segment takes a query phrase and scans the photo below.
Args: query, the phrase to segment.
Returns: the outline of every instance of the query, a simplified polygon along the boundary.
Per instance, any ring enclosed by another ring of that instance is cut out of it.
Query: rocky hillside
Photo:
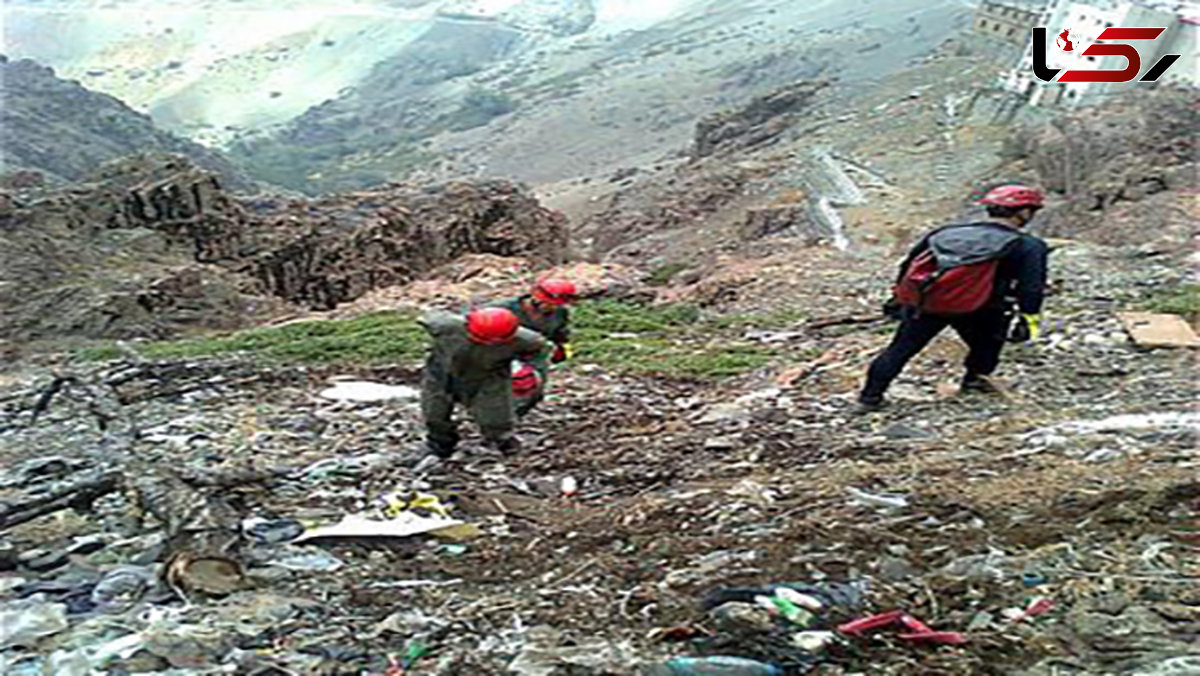
[[[540,184],[576,178],[600,179],[622,169],[670,162],[686,150],[700,118],[797,82],[823,78],[868,88],[907,67],[948,36],[968,29],[971,9],[959,1],[873,0],[847,9],[830,2],[798,3],[781,0],[632,2],[625,0],[440,0],[277,3],[252,2],[155,3],[127,0],[96,7],[80,0],[14,3],[5,32],[15,53],[35,56],[97,89],[117,95],[166,128],[232,151],[259,179],[312,194],[363,187],[405,177],[440,180],[466,176],[510,178]],[[52,44],[35,38],[50,31],[79,38]]]
[[[77,82],[58,78],[52,69],[25,59],[11,61],[0,55],[0,126],[4,132],[0,144],[0,171],[35,170],[53,179],[70,181],[82,179],[104,163],[131,154],[145,152],[165,152],[186,155],[198,165],[220,176],[233,189],[250,189],[253,182],[219,153],[156,128],[150,117],[136,112],[114,97],[86,89]]]
[[[573,38],[549,41],[507,23],[440,21],[388,60],[382,61],[351,91],[314,107],[279,130],[245,138],[235,153],[261,176],[307,192],[372,183],[399,175],[444,178],[455,176],[505,176],[535,183],[549,183],[571,178],[599,178],[623,168],[648,166],[676,158],[690,143],[695,123],[704,116],[786,85],[820,77],[841,79],[847,86],[872,85],[907,67],[955,31],[969,26],[970,10],[958,2],[869,2],[848,11],[833,11],[829,5],[764,0],[744,3],[686,3],[638,30],[609,32],[601,23]]]
[[[606,31],[643,27],[696,0],[668,0],[647,7],[627,0],[333,0],[207,0],[183,3],[173,0],[117,0],[101,3],[84,0],[14,0],[5,3],[5,44],[10,53],[54,66],[61,73],[123,100],[141,112],[151,113],[160,126],[210,144],[222,144],[241,133],[283,123],[301,114],[310,107],[354,91],[377,64],[388,61],[431,30],[444,25],[500,26],[523,36],[527,47],[552,43],[587,30]],[[456,46],[470,50],[470,30]],[[45,40],[46,35],[59,35],[59,40]]]
[[[754,39],[765,45],[792,14],[754,15],[730,34],[726,4],[712,3],[714,25],[693,14],[697,45],[647,33],[612,38],[624,55],[642,39],[640,56],[589,71],[603,47],[578,49],[580,71],[523,113],[430,137],[453,160],[429,174],[489,166],[541,181],[540,196],[507,181],[462,180],[422,187],[399,183],[312,199],[235,196],[187,160],[134,158],[108,165],[71,189],[43,191],[21,183],[0,196],[0,408],[0,673],[76,674],[228,670],[251,674],[661,674],[670,657],[724,655],[775,663],[787,674],[976,675],[1195,674],[1200,603],[1195,350],[1150,346],[1132,336],[1122,312],[1156,312],[1198,321],[1194,93],[1161,89],[1069,114],[1024,110],[1013,123],[990,85],[1006,62],[969,40],[922,35],[940,17],[957,26],[959,7],[901,1],[840,10],[837,23],[772,46],[782,55],[733,72],[686,62]],[[857,416],[853,401],[867,366],[895,329],[879,312],[899,255],[924,228],[966,216],[979,187],[1014,178],[1048,187],[1049,206],[1030,227],[1053,246],[1043,338],[1006,347],[993,396],[958,392],[964,345],[941,335],[895,382],[886,411]],[[546,402],[520,424],[523,451],[501,458],[467,426],[459,455],[418,473],[412,452],[424,433],[415,387],[428,338],[412,319],[416,308],[512,295],[564,256],[568,236],[595,261],[555,268],[587,289],[571,316],[576,356],[553,370]],[[373,127],[338,104],[320,110],[305,133],[355,131],[330,143],[360,143]],[[938,633],[888,626],[860,634],[843,623],[895,609],[910,614]],[[480,41],[480,55],[504,52],[511,27],[456,16]],[[16,342],[68,336],[128,339],[38,352],[17,355]],[[451,53],[426,43],[409,61],[442,78]],[[394,86],[471,94],[463,75],[429,85],[395,72]],[[848,52],[891,77],[829,77]],[[329,535],[349,515],[387,535]],[[505,103],[485,90],[471,96],[488,113]],[[685,92],[698,102],[683,115],[666,92]],[[426,109],[415,122],[436,120],[453,106]]]
[[[401,185],[308,201],[267,197],[240,199],[228,193],[214,177],[181,157],[160,158],[140,156],[110,163],[83,182],[61,191],[0,192],[0,238],[0,303],[6,308],[0,323],[0,338],[22,343],[37,339],[165,337],[186,330],[235,328],[261,322],[288,311],[329,309],[378,287],[402,283],[466,253],[524,255],[543,264],[561,261],[567,244],[562,219],[508,182],[457,183],[420,189]]]
[[[739,241],[723,218],[766,210],[757,187],[785,164],[760,130],[807,111],[756,102],[702,127],[721,131],[715,152],[676,176],[678,193],[638,190],[614,205],[643,250],[665,256],[709,236],[723,258],[710,266],[648,277],[661,288],[630,288],[619,265],[578,265],[564,270],[600,293],[572,311],[576,358],[554,369],[548,400],[520,424],[525,450],[505,458],[489,452],[468,427],[460,455],[423,472],[413,471],[411,452],[424,433],[414,387],[426,338],[399,304],[505,296],[525,287],[534,272],[516,257],[477,257],[440,268],[434,277],[384,290],[372,312],[178,341],[138,341],[106,363],[62,358],[51,368],[25,363],[0,375],[0,610],[25,621],[8,625],[0,666],[7,673],[192,670],[231,664],[244,673],[340,673],[657,675],[671,657],[724,655],[773,663],[789,674],[976,675],[1129,674],[1168,676],[1195,673],[1200,594],[1195,354],[1187,349],[1150,349],[1131,340],[1116,313],[1137,310],[1197,315],[1194,182],[1172,178],[1187,162],[1188,139],[1111,130],[1112,165],[1051,199],[1058,219],[1071,198],[1123,177],[1121,197],[1083,207],[1103,228],[1066,217],[1052,251],[1045,335],[1039,342],[1006,347],[995,396],[956,392],[964,346],[946,334],[914,361],[892,388],[890,410],[855,416],[853,398],[869,361],[888,343],[893,326],[877,312],[907,227],[953,219],[967,197],[958,183],[933,191],[915,174],[956,156],[936,139],[901,146],[890,134],[932,134],[945,92],[900,82],[873,94],[901,110],[853,122],[838,156],[850,155],[849,140],[879,149],[864,203],[843,209],[851,242],[839,249],[791,228],[752,230]],[[1010,154],[1003,171],[1052,179],[1057,144],[1034,127],[1023,157]],[[1119,174],[1117,156],[1143,153],[1149,141],[1166,185],[1147,194],[1137,173]],[[853,633],[843,623],[895,609],[906,612],[939,634],[891,626]],[[925,64],[952,93],[972,73],[969,59],[955,56]],[[319,530],[356,514],[392,535],[335,537]],[[768,611],[754,600],[792,586],[811,610]],[[631,211],[655,195],[680,197],[638,224]],[[689,213],[677,210],[707,186],[722,197]],[[1124,110],[1134,120],[1156,107],[1144,96]],[[429,525],[431,494],[453,519]],[[372,191],[352,200],[361,209],[377,208],[384,195]],[[796,195],[779,212],[802,217],[806,200]],[[246,215],[277,212],[278,205],[243,203]],[[397,517],[391,510],[398,500],[419,502]],[[996,168],[963,177],[993,181]],[[1148,232],[1142,214],[1164,214]],[[396,535],[413,523],[434,531]],[[296,218],[319,205],[297,201]]]

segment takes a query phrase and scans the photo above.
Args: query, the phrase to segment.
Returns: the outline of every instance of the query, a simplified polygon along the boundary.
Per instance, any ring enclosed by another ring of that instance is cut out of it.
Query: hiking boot
[[[860,414],[865,414],[879,411],[889,405],[882,395],[871,396],[867,395],[860,395],[856,412]]]
[[[419,472],[436,466],[439,462],[450,458],[455,453],[455,446],[451,445],[440,444],[427,440],[416,445],[411,454],[410,461],[414,469]]]
[[[982,376],[969,374],[961,380],[960,391],[964,393],[998,394],[1000,390],[989,378]]]

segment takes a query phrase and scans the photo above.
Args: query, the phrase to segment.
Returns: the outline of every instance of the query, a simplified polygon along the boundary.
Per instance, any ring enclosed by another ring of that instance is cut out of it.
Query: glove
[[[882,308],[882,314],[887,318],[898,321],[903,319],[903,305],[899,302],[895,296],[891,296],[884,304]]]
[[[541,379],[538,372],[531,364],[519,362],[514,362],[513,366],[512,381],[513,396],[520,398],[531,396],[537,393],[541,386]]]
[[[551,357],[551,363],[557,364],[565,361],[573,357],[574,353],[572,346],[568,343],[562,343],[556,345],[555,349]]]
[[[1011,330],[1009,337],[1009,342],[1029,342],[1036,341],[1040,334],[1040,329],[1041,315],[1037,314],[1020,314],[1017,319]]]

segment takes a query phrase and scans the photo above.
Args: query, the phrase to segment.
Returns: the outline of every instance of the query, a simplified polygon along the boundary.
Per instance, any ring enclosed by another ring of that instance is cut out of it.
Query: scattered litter
[[[164,576],[169,585],[185,591],[197,591],[213,595],[227,595],[245,586],[244,572],[240,563],[231,558],[219,556],[193,556],[186,554],[179,554],[167,563]]]
[[[668,660],[665,665],[649,669],[650,676],[782,676],[783,672],[779,667],[754,660],[732,656],[711,656],[707,657],[678,657]]]
[[[483,535],[483,531],[475,523],[458,523],[460,524],[448,526],[431,531],[429,534],[437,538],[446,540],[457,541],[471,540],[479,537]]]
[[[576,479],[571,476],[566,476],[561,481],[560,491],[563,497],[570,498],[576,496],[578,492],[578,484]]]
[[[993,623],[996,617],[992,614],[987,612],[979,612],[973,616],[967,627],[967,631],[979,631],[989,628]]]
[[[703,446],[707,450],[730,450],[738,447],[738,438],[733,436],[716,436],[705,439]]]
[[[835,608],[840,610],[853,612],[862,606],[865,587],[862,583],[846,583],[829,582],[816,584],[796,583],[786,583],[763,587],[732,587],[716,589],[705,596],[702,604],[707,610],[732,602],[754,604],[759,596],[780,596],[811,610],[824,612]]]
[[[395,492],[381,496],[377,502],[384,517],[391,519],[398,518],[406,511],[410,511],[419,516],[426,517],[435,516],[449,519],[452,507],[442,503],[439,497],[429,493],[413,492],[407,493]]]
[[[819,653],[825,650],[828,646],[836,641],[836,633],[829,631],[804,631],[796,633],[792,637],[792,641],[794,645],[804,651],[815,654]]]
[[[1070,433],[1094,433],[1133,430],[1158,430],[1187,429],[1200,431],[1200,412],[1190,411],[1186,412],[1163,412],[1143,414],[1124,414],[1098,420],[1081,420],[1065,422],[1055,427],[1058,431]]]
[[[155,575],[153,571],[141,567],[125,566],[110,571],[96,584],[91,593],[91,601],[101,613],[118,613],[127,611],[141,599],[154,583]]]
[[[1008,609],[1003,612],[1006,618],[1015,623],[1046,613],[1053,609],[1056,605],[1052,598],[1045,597],[1036,597],[1028,604],[1024,610],[1014,609]]]
[[[313,548],[289,547],[284,549],[282,554],[274,557],[270,560],[269,565],[293,571],[332,572],[341,569],[345,564],[342,560],[320,549]]]
[[[372,637],[379,636],[385,633],[391,633],[403,635],[412,635],[425,634],[445,626],[446,621],[413,608],[405,608],[390,615],[376,625],[370,633]]]
[[[1119,313],[1118,317],[1136,344],[1145,347],[1180,347],[1185,348],[1200,347],[1200,338],[1192,327],[1180,315],[1170,314],[1138,313]]]
[[[839,625],[836,629],[841,633],[851,636],[858,636],[869,630],[899,626],[905,628],[907,632],[899,634],[898,638],[905,641],[947,644],[960,644],[966,642],[966,636],[957,632],[941,632],[933,630],[913,616],[901,610],[887,612],[869,616]]]
[[[783,617],[791,624],[800,627],[809,627],[815,622],[816,616],[808,610],[801,607],[787,598],[777,590],[775,594],[768,596],[757,596],[754,601],[760,606]]]
[[[403,385],[395,386],[367,381],[339,381],[333,386],[320,392],[319,396],[326,399],[341,401],[350,401],[366,403],[394,400],[417,400],[421,394],[418,389]]]
[[[529,641],[509,665],[509,671],[522,676],[551,676],[565,672],[598,673],[634,673],[636,662],[629,645],[597,642],[568,646],[559,646],[562,638],[558,630],[547,627],[535,627],[529,630]]]
[[[296,519],[275,519],[252,518],[242,521],[242,531],[262,544],[273,544],[285,542],[295,539],[304,533],[305,527]]]
[[[910,506],[908,500],[905,496],[893,495],[872,494],[852,487],[847,487],[847,491],[857,500],[866,505],[891,509],[898,509]]]
[[[298,543],[325,538],[395,537],[402,538],[429,533],[464,525],[464,522],[452,519],[424,517],[409,511],[405,511],[388,520],[375,520],[361,514],[346,515],[341,521],[333,525],[308,530],[293,542]]]
[[[1046,583],[1047,579],[1043,574],[1028,572],[1022,575],[1022,582],[1024,587],[1028,588],[1038,586]]]
[[[67,629],[69,625],[67,619],[67,605],[59,603],[50,603],[33,599],[27,599],[0,604],[0,648],[19,646],[32,647],[42,638],[56,634]]]
[[[404,676],[411,667],[421,658],[430,653],[430,648],[426,645],[418,641],[411,641],[406,648],[406,652],[403,659],[393,655],[389,656],[389,667],[383,676]]]

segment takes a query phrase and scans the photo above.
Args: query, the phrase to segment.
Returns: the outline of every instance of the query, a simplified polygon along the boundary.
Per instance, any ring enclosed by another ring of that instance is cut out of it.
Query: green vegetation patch
[[[442,118],[430,129],[425,132],[432,135],[443,129],[459,132],[486,125],[493,119],[510,113],[517,108],[517,103],[512,97],[504,93],[490,90],[480,87],[474,87],[466,95],[458,110]]]
[[[1148,298],[1144,302],[1144,307],[1147,311],[1180,315],[1192,322],[1200,321],[1200,284],[1183,284],[1176,287],[1157,290]]]
[[[688,267],[685,263],[669,263],[657,267],[649,276],[646,281],[650,286],[665,286],[670,283],[673,278]]]
[[[703,318],[698,307],[689,304],[643,305],[619,301],[606,300],[581,304],[573,313],[573,342],[577,348],[576,363],[594,364],[610,370],[641,375],[660,375],[674,377],[716,378],[737,375],[762,367],[770,360],[772,352],[764,347],[717,334],[720,327],[713,320]]]
[[[646,305],[610,300],[583,303],[574,309],[572,326],[577,354],[574,364],[593,364],[618,373],[697,378],[716,378],[741,374],[765,366],[774,353],[766,347],[741,341],[737,330],[767,319],[753,315],[737,320],[729,318],[704,318],[698,307],[688,304]],[[266,362],[323,365],[365,365],[419,361],[427,351],[428,339],[414,312],[388,311],[347,320],[307,321],[222,335],[138,344],[135,350],[150,359],[180,359],[241,355]],[[120,358],[121,352],[113,343],[80,349],[79,358],[90,360]]]
[[[247,330],[225,335],[149,343],[136,346],[137,351],[145,357],[155,359],[183,359],[240,354],[271,362],[314,364],[380,364],[415,360],[424,354],[427,343],[426,333],[415,321],[415,313],[390,311],[371,314],[348,320],[299,322],[282,326]],[[79,354],[84,359],[107,359],[119,357],[121,353],[115,346],[105,345],[81,350]]]

